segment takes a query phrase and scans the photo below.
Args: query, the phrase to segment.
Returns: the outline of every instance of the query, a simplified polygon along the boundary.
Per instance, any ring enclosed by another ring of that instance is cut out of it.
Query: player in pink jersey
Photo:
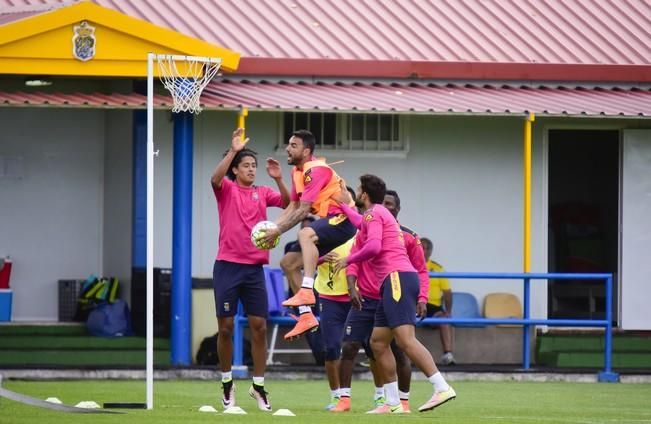
[[[350,385],[354,360],[360,347],[364,347],[370,360],[371,370],[374,376],[375,388],[374,400],[377,408],[385,402],[383,382],[379,374],[373,355],[366,346],[372,331],[377,300],[368,297],[368,283],[365,276],[370,273],[368,262],[363,262],[356,264],[351,264],[347,269],[349,288],[353,298],[353,304],[362,306],[353,308],[349,313],[347,322],[342,355],[340,380],[342,384],[342,395],[339,403],[332,412],[344,412],[350,410],[351,406],[350,397]],[[429,279],[422,246],[419,238],[415,232],[402,224],[400,228],[404,237],[406,249],[411,263],[418,272],[420,285],[416,316],[424,318],[428,307],[426,307]],[[410,384],[412,370],[410,361],[403,351],[399,349],[394,340],[390,345],[396,360],[399,394],[400,401],[405,412],[410,412],[409,399]],[[387,190],[383,203],[396,219],[400,209],[400,199],[397,192],[393,190]]]
[[[434,393],[430,399],[419,408],[421,412],[430,410],[456,397],[456,393],[447,383],[438,370],[430,353],[415,337],[416,306],[420,289],[418,274],[410,262],[404,244],[404,237],[395,218],[382,204],[386,193],[385,183],[379,177],[367,174],[361,176],[357,198],[363,202],[366,208],[356,240],[355,252],[337,262],[336,269],[346,267],[348,264],[369,261],[372,265],[377,292],[382,296],[375,315],[375,321],[370,343],[379,369],[383,376],[386,399],[385,405],[369,412],[376,413],[403,413],[404,409],[400,401],[396,372],[396,362],[390,347],[391,341],[395,338],[397,345],[426,376],[432,385]],[[356,212],[349,207],[341,205],[352,221]]]
[[[428,272],[423,248],[420,239],[416,233],[408,227],[400,224],[400,228],[403,234],[405,245],[410,262],[418,272],[420,287],[416,309],[416,316],[420,318],[425,318],[427,314],[427,307],[429,280]],[[411,377],[411,363],[409,359],[396,343],[392,343],[391,347],[397,363],[397,368],[399,392],[400,399],[404,409],[409,410],[409,397]],[[395,190],[387,190],[384,198],[383,205],[397,220],[401,207],[400,197]]]
[[[218,252],[213,271],[213,283],[219,331],[218,340],[218,355],[222,374],[223,404],[225,409],[235,405],[235,394],[231,368],[233,347],[232,336],[238,302],[241,301],[247,314],[252,336],[253,380],[249,393],[257,402],[259,409],[267,411],[271,410],[264,384],[267,350],[267,332],[266,323],[268,311],[266,287],[263,265],[269,263],[269,251],[257,249],[250,241],[250,231],[256,223],[267,219],[266,207],[285,207],[289,202],[289,192],[283,181],[280,164],[275,159],[267,158],[267,173],[278,185],[279,193],[268,187],[254,185],[257,169],[256,153],[244,147],[248,140],[242,140],[243,129],[238,129],[233,132],[231,146],[212,174],[211,183],[217,201],[220,227]]]

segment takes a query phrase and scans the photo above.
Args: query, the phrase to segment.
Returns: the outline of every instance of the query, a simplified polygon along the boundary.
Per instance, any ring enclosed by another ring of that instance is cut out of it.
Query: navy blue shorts
[[[268,314],[268,304],[265,278],[262,265],[241,264],[225,261],[216,260],[213,269],[213,285],[217,317],[227,317],[236,315],[239,300],[243,305],[246,315],[258,316],[266,318]]]
[[[344,341],[360,342],[366,349],[374,326],[376,310],[377,310],[380,300],[365,298],[363,298],[362,307],[361,311],[351,307],[345,324]]]
[[[427,310],[427,317],[432,317],[436,315],[437,313],[441,312],[445,312],[445,311],[441,305],[434,305],[429,303],[428,302],[426,306]]]
[[[318,238],[316,245],[319,252],[319,256],[322,256],[351,239],[356,234],[357,230],[344,213],[325,217],[316,220],[309,225],[315,232]],[[287,251],[296,252],[301,251],[300,244],[296,242],[296,245],[290,247]]]
[[[416,307],[420,288],[418,276],[417,272],[392,272],[384,281],[381,288],[382,298],[376,312],[374,327],[385,327],[394,328],[406,324],[415,325],[416,321]]]
[[[325,361],[331,361],[339,359],[341,355],[341,348],[344,330],[344,326],[351,306],[350,302],[342,302],[319,298],[320,322],[320,327],[324,344],[325,356]]]

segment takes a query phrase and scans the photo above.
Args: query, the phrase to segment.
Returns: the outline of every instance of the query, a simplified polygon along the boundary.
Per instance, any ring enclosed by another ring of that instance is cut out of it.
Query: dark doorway
[[[548,244],[549,272],[575,273],[596,272],[612,273],[616,277],[618,270],[619,181],[619,130],[549,130],[549,211],[549,237]],[[605,319],[605,284],[601,281],[558,281],[549,281],[548,290],[548,314],[550,318]],[[613,308],[617,307],[616,284],[614,283]],[[617,317],[617,310],[613,309],[613,317]]]

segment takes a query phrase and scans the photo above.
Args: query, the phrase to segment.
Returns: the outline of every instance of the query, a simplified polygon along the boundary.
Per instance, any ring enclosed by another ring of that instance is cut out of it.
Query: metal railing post
[[[598,379],[602,382],[619,382],[619,375],[612,372],[612,282],[612,274],[610,274],[606,280],[606,315],[605,338],[605,344],[604,348],[605,352],[604,365],[604,371],[599,374]]]
[[[530,334],[529,330],[530,328],[529,324],[523,324],[523,344],[522,348],[523,368],[525,370],[530,370]],[[530,317],[530,278],[524,278],[524,289],[523,298],[524,302],[523,307],[523,318],[527,321]]]

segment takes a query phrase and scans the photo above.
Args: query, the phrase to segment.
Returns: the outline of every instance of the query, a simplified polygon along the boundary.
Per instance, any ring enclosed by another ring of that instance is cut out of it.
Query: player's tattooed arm
[[[284,233],[293,227],[304,219],[307,218],[310,212],[312,204],[311,202],[300,202],[297,207],[280,217],[276,223],[280,232],[280,233]]]

